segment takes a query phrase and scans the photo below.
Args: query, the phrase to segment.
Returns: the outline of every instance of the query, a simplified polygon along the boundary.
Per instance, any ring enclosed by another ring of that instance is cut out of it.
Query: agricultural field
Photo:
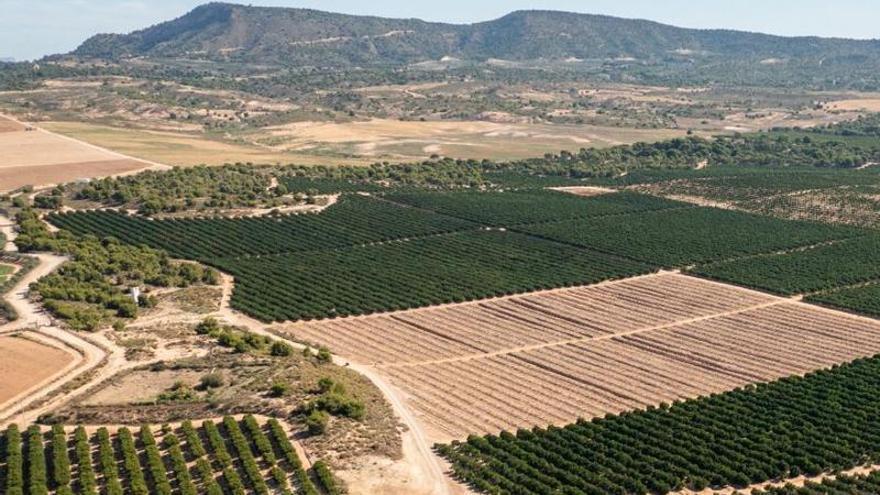
[[[803,220],[875,228],[880,227],[880,178],[875,167],[871,166],[853,170],[828,170],[800,167],[782,168],[710,167],[699,170],[636,170],[617,178],[594,178],[585,180],[589,184],[614,187],[696,204],[733,209],[793,220]]]
[[[298,214],[239,219],[187,219],[153,220],[112,211],[94,211],[52,215],[48,220],[57,226],[79,234],[89,234],[101,237],[111,236],[132,244],[145,244],[167,251],[175,257],[203,260],[210,260],[218,258],[333,249],[347,246],[373,243],[403,238],[418,237],[479,228],[476,224],[411,208],[402,207],[383,200],[357,195],[348,195],[322,213],[316,214]]]
[[[235,276],[236,284],[231,306],[264,321],[277,321],[326,318],[405,309],[566,286],[586,284],[652,272],[653,268],[648,265],[609,255],[582,250],[577,248],[516,233],[483,230],[341,249],[248,258],[227,258],[214,260],[211,264]]]
[[[25,335],[18,336],[0,336],[0,389],[0,411],[12,400],[58,376],[80,361],[80,357],[71,350],[55,346],[30,338]]]
[[[3,158],[0,168],[0,192],[10,191],[26,185],[58,184],[84,178],[106,176],[132,172],[150,167],[149,164],[38,129],[26,130],[25,125],[5,124],[6,132],[0,132],[0,154]]]
[[[687,204],[639,194],[623,193],[599,195],[587,198],[555,191],[513,191],[505,192],[392,193],[385,196],[391,201],[424,209],[490,226],[510,226],[582,218],[602,217],[630,213],[686,207]]]
[[[867,315],[875,317],[880,317],[880,286],[874,280],[871,283],[839,288],[806,296],[807,301]]]
[[[238,420],[228,415],[219,422],[208,420],[196,425],[190,422],[175,426],[108,429],[104,428],[55,426],[48,430],[33,425],[22,432],[16,425],[9,426],[1,436],[0,462],[4,467],[0,478],[5,492],[11,495],[24,493],[87,494],[198,494],[220,495],[224,493],[255,494],[281,493],[314,495],[327,492],[321,477],[304,466],[283,425],[275,419],[262,420],[250,415]]]
[[[880,383],[880,358],[868,358],[832,369],[755,386],[749,386],[722,394],[599,419],[585,420],[560,428],[533,428],[484,437],[472,436],[465,441],[438,446],[438,451],[452,463],[455,475],[478,490],[528,494],[553,492],[578,493],[664,493],[681,488],[740,487],[773,479],[809,475],[857,467],[878,457],[877,416],[871,412],[878,407],[878,396],[872,392]],[[822,489],[803,493],[830,493]],[[857,493],[873,493],[861,487]]]
[[[819,292],[880,279],[878,268],[880,252],[880,238],[875,233],[862,237],[850,239],[787,253],[764,255],[705,265],[696,267],[693,272],[700,275],[740,285],[788,295]]]
[[[843,226],[831,226],[817,223],[789,221],[721,209],[696,208],[674,209],[615,217],[565,221],[519,227],[518,230],[561,242],[593,249],[663,266],[683,266],[696,263],[796,248],[860,235],[861,231]]]
[[[752,383],[801,374],[880,352],[880,323],[710,281],[674,274],[658,274],[590,286],[366,317],[288,324],[274,328],[281,335],[315,345],[326,345],[343,357],[373,368],[402,390],[410,405],[428,426],[433,440],[446,442],[475,434],[539,426],[568,424],[582,417],[592,418],[734,389]]]

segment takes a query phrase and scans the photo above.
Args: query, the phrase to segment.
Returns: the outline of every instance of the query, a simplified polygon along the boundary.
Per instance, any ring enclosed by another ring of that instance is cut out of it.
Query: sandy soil
[[[135,160],[123,159],[58,164],[17,166],[0,166],[0,190],[12,190],[27,185],[44,186],[75,181],[81,179],[87,179],[121,175],[127,173],[140,171],[145,168],[143,163]]]
[[[476,433],[492,433],[524,427],[568,424],[581,417],[595,417],[728,390],[751,383],[804,373],[880,352],[880,322],[710,281],[670,272],[596,285],[380,315],[284,325],[276,329],[292,339],[326,345],[336,353],[358,363],[357,368],[387,381],[422,426],[429,442],[444,442]]]
[[[85,178],[92,178],[127,174],[150,168],[165,169],[170,168],[158,163],[135,159],[91,144],[47,131],[41,128],[30,131],[0,132],[0,191],[11,190],[24,185],[45,186]],[[4,121],[19,123],[8,117],[0,115]]]
[[[548,189],[550,189],[571,194],[578,196],[589,197],[618,192],[614,189],[591,186],[571,186],[569,187],[553,187]]]
[[[0,116],[0,133],[19,131],[23,131],[25,128],[25,126],[17,121]]]
[[[832,110],[849,111],[859,111],[880,112],[880,98],[865,98],[863,99],[855,99],[841,100],[829,102],[825,107]]]
[[[42,384],[77,362],[79,356],[70,350],[50,345],[26,338],[11,336],[0,337],[0,399],[0,410],[6,402],[16,399],[22,394]]]
[[[117,405],[153,401],[156,396],[172,387],[177,381],[181,381],[192,387],[198,384],[199,380],[204,373],[196,371],[169,370],[162,372],[155,372],[133,373],[101,389],[82,402],[83,405]]]

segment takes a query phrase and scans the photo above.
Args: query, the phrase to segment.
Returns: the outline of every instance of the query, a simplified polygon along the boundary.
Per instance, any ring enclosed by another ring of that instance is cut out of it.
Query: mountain
[[[550,11],[517,11],[496,20],[468,25],[434,23],[413,19],[395,19],[337,14],[305,9],[256,7],[224,3],[211,3],[196,8],[182,17],[128,34],[103,34],[92,37],[73,52],[73,56],[117,59],[135,57],[203,59],[272,64],[332,67],[410,64],[449,57],[478,63],[495,58],[511,61],[615,60],[647,63],[668,61],[694,63],[751,61],[763,65],[803,61],[818,65],[825,63],[880,66],[880,42],[809,37],[783,37],[725,30],[700,30],[679,28],[649,21]]]

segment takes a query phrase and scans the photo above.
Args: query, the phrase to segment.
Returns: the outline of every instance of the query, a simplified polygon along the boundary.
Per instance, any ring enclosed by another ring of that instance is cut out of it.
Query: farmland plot
[[[880,352],[880,323],[739,288],[677,274],[664,273],[590,286],[374,316],[285,325],[277,330],[298,340],[329,346],[335,352],[358,363],[374,367],[402,392],[427,425],[433,440],[445,441],[473,434],[570,423],[581,417],[596,417],[729,390],[751,383],[800,374]]]
[[[68,369],[79,361],[79,357],[71,350],[50,346],[36,341],[18,337],[4,336],[0,338],[0,409],[9,401],[49,380]]]
[[[623,216],[573,220],[520,227],[517,230],[559,241],[621,255],[664,266],[681,266],[699,262],[731,258],[813,245],[818,243],[862,235],[863,231],[853,228],[784,220],[744,213],[711,208],[690,208],[658,211]]]

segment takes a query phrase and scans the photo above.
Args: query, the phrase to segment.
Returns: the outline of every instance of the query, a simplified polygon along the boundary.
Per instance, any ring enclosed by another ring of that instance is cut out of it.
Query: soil
[[[801,374],[880,352],[880,322],[718,283],[670,272],[596,285],[387,314],[278,326],[275,331],[297,340],[326,345],[373,379],[388,397],[398,397],[422,430],[427,442],[446,442],[475,433],[495,433],[529,427],[568,424],[582,417],[595,417],[729,390],[748,384]]]
[[[0,405],[0,410],[4,409],[4,404],[41,385],[73,366],[81,359],[79,355],[69,349],[57,345],[50,345],[37,341],[34,337],[26,338],[19,336],[1,336],[0,341]]]

